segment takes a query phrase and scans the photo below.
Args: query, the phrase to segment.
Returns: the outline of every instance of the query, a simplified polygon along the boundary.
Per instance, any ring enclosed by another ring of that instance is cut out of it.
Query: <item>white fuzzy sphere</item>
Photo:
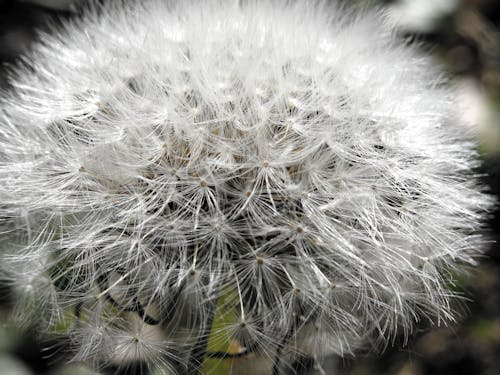
[[[367,343],[387,340],[397,332],[408,334],[421,317],[439,323],[453,318],[450,302],[454,270],[480,253],[484,239],[479,235],[482,219],[491,204],[474,177],[475,147],[457,124],[452,93],[428,59],[398,39],[387,17],[375,12],[353,12],[319,2],[209,1],[174,1],[118,2],[96,9],[50,36],[45,35],[13,73],[12,90],[1,98],[0,129],[0,213],[3,225],[3,274],[15,293],[18,314],[43,329],[60,331],[62,319],[76,360],[125,366],[136,361],[185,373],[204,357],[209,334],[256,356],[271,357],[276,375],[297,357],[320,358],[331,353],[345,355]],[[214,316],[224,317],[212,327]]]

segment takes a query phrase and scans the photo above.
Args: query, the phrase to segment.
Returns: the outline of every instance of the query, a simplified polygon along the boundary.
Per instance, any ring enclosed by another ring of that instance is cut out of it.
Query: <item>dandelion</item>
[[[258,366],[273,374],[291,374],[303,358],[318,367],[326,355],[348,355],[371,344],[384,345],[401,332],[405,338],[422,318],[440,324],[453,319],[453,274],[479,254],[485,242],[479,231],[491,203],[473,170],[478,166],[474,143],[457,124],[452,91],[428,59],[396,37],[394,27],[382,12],[341,8],[316,1],[207,1],[114,2],[92,7],[81,19],[68,22],[63,29],[42,38],[12,72],[11,91],[3,94],[0,107],[0,177],[3,277],[12,287],[21,320],[46,332],[64,333],[74,360],[94,365],[130,367],[137,362],[166,373],[197,373],[204,358],[257,358]],[[226,343],[221,353],[208,348],[208,338]],[[233,373],[244,371],[235,364]]]

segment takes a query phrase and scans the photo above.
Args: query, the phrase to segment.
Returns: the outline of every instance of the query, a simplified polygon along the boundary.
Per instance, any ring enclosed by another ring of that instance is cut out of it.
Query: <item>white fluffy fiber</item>
[[[3,273],[15,292],[18,314],[43,329],[60,332],[63,319],[75,358],[103,365],[112,363],[125,366],[135,361],[188,373],[205,354],[207,335],[219,336],[247,351],[272,358],[275,375],[299,356],[347,355],[366,343],[382,343],[398,332],[408,333],[421,318],[440,323],[454,318],[450,304],[453,273],[480,253],[484,240],[479,233],[483,216],[491,203],[476,180],[475,146],[456,123],[453,95],[429,60],[397,38],[388,18],[374,11],[355,12],[315,1],[170,1],[120,2],[94,9],[50,36],[45,34],[14,71],[11,90],[1,98],[0,127],[0,212],[4,229]],[[211,329],[215,312],[228,324]]]

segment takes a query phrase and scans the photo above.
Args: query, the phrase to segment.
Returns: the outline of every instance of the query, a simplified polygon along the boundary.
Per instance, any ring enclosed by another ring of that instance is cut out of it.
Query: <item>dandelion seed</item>
[[[472,263],[483,247],[482,222],[493,202],[478,181],[475,144],[457,123],[453,94],[429,60],[414,47],[399,41],[384,12],[342,8],[319,1],[150,1],[140,2],[111,2],[105,6],[92,5],[83,17],[65,26],[60,33],[45,35],[14,71],[11,92],[3,93],[0,104],[0,212],[2,227],[2,276],[12,287],[20,317],[44,331],[53,330],[61,319],[75,359],[99,366],[143,364],[161,371],[196,374],[204,357],[218,357],[206,348],[210,336],[226,342],[225,358],[234,353],[233,373],[249,370],[250,357],[260,373],[289,374],[304,361],[318,368],[325,355],[349,355],[371,343],[385,345],[400,331],[406,338],[421,318],[440,323],[453,320],[451,283],[453,273]],[[222,327],[213,324],[216,315],[224,317]]]

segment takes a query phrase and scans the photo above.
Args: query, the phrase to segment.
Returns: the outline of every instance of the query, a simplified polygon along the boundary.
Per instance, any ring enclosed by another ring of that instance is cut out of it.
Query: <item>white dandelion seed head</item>
[[[444,323],[452,318],[450,282],[462,263],[472,263],[485,242],[479,231],[491,201],[477,181],[475,145],[457,125],[453,93],[429,60],[396,37],[393,26],[382,12],[358,12],[317,2],[214,1],[111,2],[66,25],[61,32],[45,35],[13,72],[12,89],[2,97],[0,119],[0,212],[7,237],[3,244],[3,273],[20,296],[18,308],[47,323],[65,316],[76,359],[107,363],[141,361],[160,366],[166,363],[201,360],[209,334],[237,341],[246,351],[268,355],[305,356],[346,355],[371,342],[385,342],[399,332],[407,335],[421,318]],[[228,317],[226,327],[212,328],[215,311]]]

